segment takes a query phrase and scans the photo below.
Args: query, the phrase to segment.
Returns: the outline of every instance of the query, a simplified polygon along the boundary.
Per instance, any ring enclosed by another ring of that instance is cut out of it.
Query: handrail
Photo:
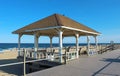
[[[107,46],[104,48],[98,51],[99,54],[101,54],[108,51],[109,50],[114,50],[116,48],[114,46],[116,45],[114,44]]]

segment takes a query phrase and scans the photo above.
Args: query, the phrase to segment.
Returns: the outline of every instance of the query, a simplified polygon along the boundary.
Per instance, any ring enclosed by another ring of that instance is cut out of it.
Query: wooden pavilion
[[[50,44],[52,48],[52,38],[55,37],[59,37],[59,50],[60,62],[62,62],[62,51],[61,53],[63,46],[63,37],[74,36],[75,36],[76,40],[76,52],[77,56],[76,58],[80,57],[79,56],[78,53],[79,42],[78,44],[79,40],[80,35],[81,36],[86,36],[87,38],[88,46],[88,50],[89,52],[90,43],[89,36],[93,36],[95,39],[96,49],[97,47],[97,38],[96,38],[99,34],[100,36],[100,33],[86,26],[71,19],[65,16],[58,14],[54,14],[52,15],[47,17],[43,19],[37,21],[28,25],[13,32],[11,33],[16,34],[20,35],[19,36],[18,41],[18,48],[20,52],[20,48],[21,38],[23,35],[34,35],[34,50],[35,52],[34,57],[36,57],[36,52],[38,49],[38,40],[40,36],[49,36],[50,40]]]

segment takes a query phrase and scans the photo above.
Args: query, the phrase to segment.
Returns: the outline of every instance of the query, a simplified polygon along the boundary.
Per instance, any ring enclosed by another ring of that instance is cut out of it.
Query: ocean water
[[[0,48],[0,51],[2,51],[2,48]]]
[[[0,43],[0,51],[4,50],[4,49],[17,48],[18,48],[18,44],[16,43]],[[34,48],[34,44],[32,43],[21,43],[21,48]],[[50,44],[48,43],[41,43],[40,45],[39,43],[39,48],[46,48],[50,47]],[[75,46],[75,44],[63,44],[64,47],[69,46]],[[53,47],[58,47],[58,44],[57,43],[53,43]],[[81,45],[85,45],[87,44],[83,44]]]
[[[18,44],[16,43],[0,43],[0,51],[1,51],[5,49],[18,48]],[[21,43],[21,48],[34,48],[34,44],[32,43]],[[50,44],[48,43],[41,43],[40,45],[39,43],[39,48],[46,48],[50,47]],[[63,47],[71,46],[75,46],[77,44],[73,43],[63,43]],[[60,44],[54,43],[53,42],[53,47],[58,47],[59,45]],[[86,46],[88,44],[84,43],[80,43],[79,46]],[[99,43],[99,45],[107,45],[111,43],[109,43]],[[93,43],[91,43],[91,45],[96,45]]]

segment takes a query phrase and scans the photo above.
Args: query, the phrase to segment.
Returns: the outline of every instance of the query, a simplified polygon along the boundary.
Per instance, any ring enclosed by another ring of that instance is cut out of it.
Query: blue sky
[[[120,41],[120,0],[0,0],[0,43],[17,43],[18,36],[14,34],[10,33],[13,31],[31,23],[48,16],[55,13],[64,14],[64,15],[90,27],[102,33],[102,35],[98,37],[100,43],[101,42],[109,42],[112,40],[119,43]],[[22,38],[22,42],[25,43],[33,43],[34,41],[34,37],[32,36],[23,36]],[[73,37],[69,37],[71,38],[64,38],[63,42],[68,43],[73,43],[75,42],[75,38]],[[46,42],[44,43],[49,43],[49,38],[47,37],[40,37],[39,40],[40,43]],[[86,37],[80,37],[80,38],[79,42],[81,43],[86,42]],[[58,38],[54,38],[52,42],[56,43],[58,42]],[[92,36],[91,38],[91,42],[94,42],[94,38]]]

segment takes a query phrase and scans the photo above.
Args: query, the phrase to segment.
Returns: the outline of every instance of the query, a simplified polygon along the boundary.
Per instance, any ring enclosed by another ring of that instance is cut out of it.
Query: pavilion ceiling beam
[[[69,29],[82,32],[92,34],[99,35],[99,33],[92,32],[85,30],[75,28],[63,26],[60,27],[64,28]]]
[[[30,30],[26,30],[23,32],[29,32],[34,31],[47,30],[52,29],[61,28],[61,26],[55,26],[51,27],[41,28],[38,28]]]
[[[20,33],[28,33],[37,31],[50,30],[55,29],[55,31],[58,30],[56,31],[60,30],[64,31],[69,30],[81,32],[86,33],[90,35],[101,35],[98,33],[88,31],[75,28],[63,26],[55,26],[53,27],[41,28],[34,29],[30,30],[26,30]]]

